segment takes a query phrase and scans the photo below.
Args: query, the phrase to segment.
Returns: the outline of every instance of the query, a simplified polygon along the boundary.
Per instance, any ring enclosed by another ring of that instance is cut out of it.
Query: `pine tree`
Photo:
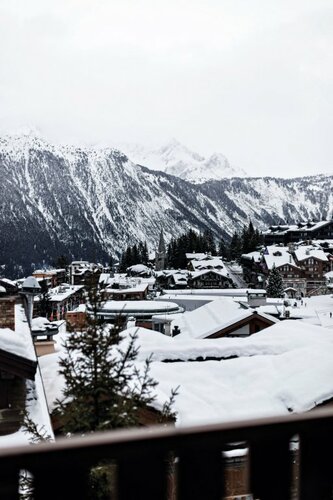
[[[51,298],[51,294],[46,281],[42,280],[40,283],[41,288],[41,292],[39,296],[39,312],[40,316],[48,318],[50,316],[52,309]]]
[[[267,289],[267,295],[270,297],[275,298],[279,298],[283,296],[283,282],[282,277],[278,270],[276,268],[274,264],[273,267],[269,275]]]
[[[218,250],[218,255],[228,260],[229,258],[229,247],[228,245],[223,238],[221,238],[219,243]]]
[[[214,237],[212,232],[210,229],[206,229],[203,234],[204,246],[204,252],[211,253],[211,255],[216,255],[216,247]]]
[[[140,425],[141,412],[152,404],[155,398],[153,391],[157,383],[150,375],[151,357],[146,360],[141,370],[134,365],[138,352],[136,333],[126,339],[122,338],[120,323],[113,325],[105,323],[97,314],[102,305],[97,289],[91,289],[87,301],[87,327],[81,331],[73,330],[63,346],[65,354],[60,361],[59,373],[64,376],[65,386],[62,399],[57,401],[55,414],[63,424],[62,430],[66,434],[82,434]],[[108,463],[102,462],[90,471],[90,499],[110,499],[110,493],[114,488],[114,467]],[[178,389],[171,392],[171,396],[162,409],[158,423],[169,422],[176,418],[172,408]]]
[[[81,433],[138,425],[139,421],[140,410],[153,402],[154,398],[152,391],[157,383],[149,376],[150,360],[146,360],[144,372],[139,372],[134,363],[138,353],[138,349],[136,345],[136,335],[132,335],[124,347],[120,344],[121,338],[120,329],[104,322],[98,317],[97,312],[101,306],[96,290],[91,290],[88,303],[87,327],[82,331],[74,330],[66,341],[64,347],[66,355],[60,360],[60,373],[65,377],[65,387],[63,391],[63,399],[57,402],[57,413],[63,422],[64,432]]]
[[[45,427],[37,424],[34,421],[30,416],[27,410],[25,410],[24,415],[22,429],[24,433],[28,434],[30,444],[35,444],[46,441],[51,442],[52,438],[48,433]],[[34,500],[34,485],[33,476],[29,472],[25,470],[21,470],[19,476],[19,500]]]
[[[239,232],[234,232],[230,244],[230,258],[233,259],[239,259],[242,253],[242,240],[238,233]]]

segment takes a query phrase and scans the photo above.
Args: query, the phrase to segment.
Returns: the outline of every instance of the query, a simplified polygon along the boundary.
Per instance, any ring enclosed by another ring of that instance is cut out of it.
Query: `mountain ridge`
[[[164,230],[166,241],[187,231],[190,227],[198,231],[211,228],[216,238],[230,239],[235,230],[240,230],[251,219],[255,226],[261,229],[272,223],[333,217],[333,176],[320,175],[293,179],[277,179],[273,177],[244,178],[238,177],[207,181],[201,184],[193,183],[161,171],[155,171],[130,161],[124,153],[114,148],[95,148],[49,144],[45,139],[30,137],[5,138],[0,136],[0,266],[6,265],[4,273],[12,277],[28,273],[32,268],[52,264],[62,253],[70,259],[81,259],[107,263],[110,256],[118,256],[127,245],[145,239],[151,251],[156,248],[160,229]]]

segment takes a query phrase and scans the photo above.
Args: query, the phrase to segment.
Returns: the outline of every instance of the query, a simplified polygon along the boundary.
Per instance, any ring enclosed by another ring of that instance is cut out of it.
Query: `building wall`
[[[9,328],[15,331],[15,309],[16,297],[9,296],[7,297],[0,298],[0,328]]]
[[[86,325],[86,312],[82,311],[68,311],[66,314],[66,320],[70,327],[78,329],[83,329]]]

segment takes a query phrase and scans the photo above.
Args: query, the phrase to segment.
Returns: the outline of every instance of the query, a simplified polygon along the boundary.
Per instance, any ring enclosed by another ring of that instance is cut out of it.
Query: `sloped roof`
[[[307,259],[310,258],[314,258],[323,261],[327,262],[328,260],[327,256],[323,250],[308,246],[299,246],[297,250],[295,250],[295,254],[298,261],[302,261]]]
[[[178,340],[186,338],[193,339],[202,339],[210,336],[219,331],[247,318],[251,317],[255,314],[252,308],[245,308],[237,302],[235,302],[230,298],[225,297],[214,300],[194,310],[181,314],[173,315],[171,323],[171,330],[177,325],[181,332],[174,338]],[[261,315],[274,323],[278,320],[268,315]]]

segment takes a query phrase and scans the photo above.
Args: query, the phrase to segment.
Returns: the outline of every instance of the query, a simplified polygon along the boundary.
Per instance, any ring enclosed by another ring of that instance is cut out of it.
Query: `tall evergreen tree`
[[[81,331],[73,330],[63,346],[65,354],[60,361],[60,373],[65,377],[65,387],[63,391],[63,399],[57,402],[57,413],[64,423],[64,432],[81,433],[138,425],[140,410],[154,401],[153,390],[157,383],[149,376],[150,360],[146,361],[145,369],[142,373],[137,369],[134,363],[138,353],[135,334],[127,342],[121,343],[122,338],[119,327],[104,323],[97,314],[102,304],[95,289],[90,289],[87,307],[87,327]]]
[[[269,274],[267,289],[267,295],[270,297],[275,298],[279,298],[283,296],[283,282],[281,274],[279,272],[274,265],[272,269]]]
[[[212,232],[210,229],[206,229],[203,234],[203,244],[204,252],[211,253],[212,255],[216,255],[216,246],[214,237]]]
[[[51,294],[48,286],[46,280],[42,280],[40,283],[41,288],[41,292],[39,296],[39,312],[40,316],[48,318],[51,314],[52,308],[51,298]]]
[[[90,289],[87,305],[87,326],[81,331],[73,330],[64,344],[64,355],[61,359],[59,373],[63,375],[65,382],[62,399],[57,401],[55,413],[63,424],[63,433],[82,434],[140,425],[141,411],[151,405],[155,398],[153,391],[157,383],[150,375],[151,359],[147,359],[142,370],[136,367],[135,362],[138,352],[135,334],[126,339],[121,336],[120,326],[104,323],[97,314],[102,304],[96,289]],[[110,491],[114,490],[114,467],[108,463],[103,462],[90,470],[90,490],[88,498],[102,500],[110,499]],[[161,412],[159,423],[174,420],[173,404],[178,389],[172,391]]]
[[[235,259],[239,259],[242,253],[242,240],[238,232],[236,230],[233,235],[230,244],[230,259],[234,260]]]
[[[229,257],[229,248],[227,244],[223,238],[221,238],[218,247],[218,255],[226,259],[230,258]]]

